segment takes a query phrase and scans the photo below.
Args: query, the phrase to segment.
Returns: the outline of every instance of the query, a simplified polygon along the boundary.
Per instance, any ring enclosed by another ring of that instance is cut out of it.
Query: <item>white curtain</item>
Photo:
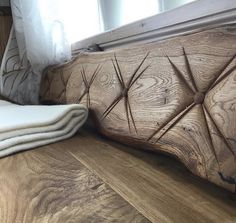
[[[70,47],[71,41],[75,41],[86,37],[86,35],[90,35],[91,25],[93,25],[96,33],[99,31],[99,26],[94,21],[96,17],[98,18],[97,0],[40,0],[12,0],[13,15],[16,33],[16,37],[18,42],[21,59],[26,52],[26,54],[35,72],[40,72],[43,68],[49,64],[59,63],[66,60],[69,60],[71,56],[71,52]],[[91,17],[89,21],[89,16]]]
[[[16,36],[19,48],[20,58],[22,59],[25,55],[30,63],[32,67],[34,72],[39,73],[48,65],[60,62],[70,59],[71,54],[70,51],[70,47],[65,28],[63,22],[64,22],[60,15],[61,14],[60,7],[59,7],[62,0],[53,0],[48,1],[42,0],[35,0],[31,1],[25,0],[12,0],[11,2]]]
[[[38,103],[38,93],[42,71],[49,65],[61,63],[71,59],[71,43],[96,34],[102,30],[102,26],[100,22],[99,7],[98,0],[15,0],[11,0],[11,4],[14,24],[10,39],[3,58],[0,71],[1,83],[1,93],[10,98],[21,103]]]

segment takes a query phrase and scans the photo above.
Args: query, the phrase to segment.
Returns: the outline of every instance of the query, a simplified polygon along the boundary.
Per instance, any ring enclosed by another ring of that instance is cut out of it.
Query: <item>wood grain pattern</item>
[[[0,63],[3,56],[8,39],[9,36],[12,23],[12,17],[10,16],[0,16]]]
[[[228,222],[232,223],[236,221],[236,200],[231,200],[230,193],[216,186],[205,181],[200,181],[195,177],[177,161],[161,154],[156,154],[152,152],[142,151],[115,143],[93,135],[89,135],[85,132],[81,137],[75,137],[61,143],[67,146],[76,159],[77,159],[100,177],[144,215],[153,222],[158,223],[205,223]]]
[[[149,222],[147,219],[95,175],[77,160],[72,157],[68,152],[68,145],[57,143],[52,145],[43,147],[38,149],[14,155],[6,158],[0,159],[0,223],[57,223],[108,222],[138,222],[142,223]]]
[[[75,103],[79,102],[88,106],[101,133],[116,140],[145,148],[166,152],[178,157],[192,172],[231,191],[236,192],[236,127],[235,123],[236,111],[235,107],[236,101],[235,93],[236,85],[236,28],[232,26],[227,26],[159,42],[158,42],[112,51],[82,54],[69,63],[59,66],[49,68],[45,71],[42,82],[41,95],[42,101],[52,101],[58,103]],[[88,88],[85,80],[94,80],[89,89],[89,97],[84,97],[85,92],[88,92]],[[69,78],[66,86],[62,82],[61,74]],[[98,66],[102,67],[94,78],[93,74]],[[86,70],[82,76],[80,70]],[[63,97],[58,93],[63,91]]]

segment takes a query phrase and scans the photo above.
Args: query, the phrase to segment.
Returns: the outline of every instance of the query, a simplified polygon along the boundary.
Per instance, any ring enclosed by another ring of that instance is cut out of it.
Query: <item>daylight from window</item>
[[[192,0],[85,0],[60,0],[57,2],[65,2],[60,6],[63,13],[63,20],[65,25],[65,29],[69,39],[71,43],[93,36],[102,32],[110,30],[136,21],[159,13],[165,11],[170,10],[177,7],[182,5],[194,1]]]

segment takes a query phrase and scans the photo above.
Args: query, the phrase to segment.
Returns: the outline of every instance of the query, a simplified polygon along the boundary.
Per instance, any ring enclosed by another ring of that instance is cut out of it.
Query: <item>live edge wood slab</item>
[[[72,61],[66,64],[50,67],[43,74],[40,96],[42,103],[81,103],[87,105],[100,132],[113,139],[147,149],[165,152],[177,157],[182,162],[195,174],[233,192],[236,190],[236,25],[231,25],[217,28],[185,36],[176,37],[172,39],[103,52],[81,54]]]

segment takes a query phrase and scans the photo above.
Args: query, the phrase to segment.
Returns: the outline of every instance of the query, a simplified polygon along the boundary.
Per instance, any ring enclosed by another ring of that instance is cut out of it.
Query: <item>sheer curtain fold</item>
[[[40,83],[42,72],[47,66],[54,64],[62,63],[71,59],[71,43],[96,34],[103,30],[100,19],[99,8],[99,0],[15,0],[11,0],[12,13],[13,17],[13,28],[2,62],[0,71],[1,89],[1,93],[11,99],[24,104],[37,104],[38,102]]]
[[[32,1],[24,0],[11,0],[13,14],[14,24],[16,32],[16,36],[19,48],[21,59],[26,54],[29,61],[33,69],[33,71],[37,73],[42,71],[47,65],[52,64],[59,63],[66,60],[69,60],[71,56],[70,43],[67,34],[65,25],[65,18],[62,18],[64,14],[62,10],[63,9],[62,4],[65,3],[65,0],[36,0]]]
[[[66,0],[11,0],[12,13],[13,19],[13,28],[5,51],[0,70],[1,88],[1,94],[13,100],[23,104],[37,104],[38,102],[39,91],[42,72],[48,65],[60,63],[71,59],[71,44],[68,36],[67,23],[66,19],[72,19],[66,17],[64,11],[64,5],[66,4]]]

